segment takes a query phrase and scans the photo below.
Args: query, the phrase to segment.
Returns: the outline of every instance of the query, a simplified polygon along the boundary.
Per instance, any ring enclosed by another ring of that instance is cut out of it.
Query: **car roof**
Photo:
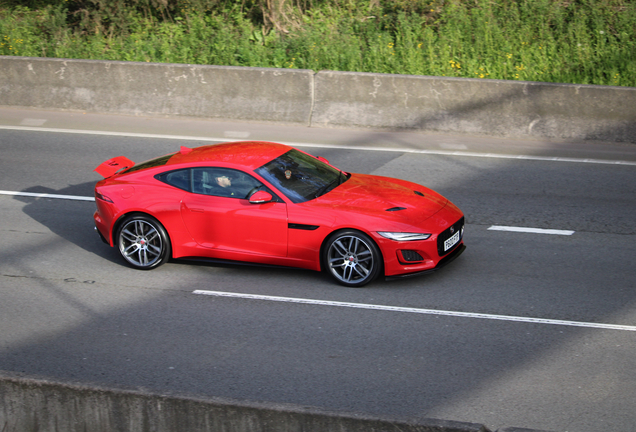
[[[220,162],[226,164],[234,164],[249,169],[253,170],[274,159],[292,149],[292,147],[285,145],[276,143],[257,141],[242,141],[197,147],[192,149],[184,147],[170,158],[166,165],[195,163],[198,162]]]

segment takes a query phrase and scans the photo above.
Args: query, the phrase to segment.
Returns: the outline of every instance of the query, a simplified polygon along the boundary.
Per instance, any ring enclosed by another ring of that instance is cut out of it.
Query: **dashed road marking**
[[[567,236],[573,235],[576,231],[566,230],[551,229],[533,228],[527,227],[505,226],[501,226],[494,225],[488,228],[488,230],[529,233],[538,234],[560,235]]]
[[[79,196],[58,194],[44,193],[19,192],[15,191],[8,191],[0,190],[0,195],[20,196],[27,197],[45,198],[58,199],[72,200],[81,201],[95,201],[94,197]]]
[[[21,126],[41,126],[45,124],[47,120],[45,119],[26,118],[21,121]]]
[[[235,139],[245,139],[249,138],[250,134],[250,132],[242,131],[225,131],[224,134],[225,137]]]

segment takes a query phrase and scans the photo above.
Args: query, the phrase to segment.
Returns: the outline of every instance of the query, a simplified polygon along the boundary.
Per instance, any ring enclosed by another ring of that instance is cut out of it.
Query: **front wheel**
[[[375,279],[380,273],[383,266],[381,253],[373,240],[361,231],[347,230],[334,233],[325,244],[323,255],[323,263],[326,270],[338,283],[350,287],[362,287]]]
[[[116,241],[121,256],[125,259],[128,264],[137,269],[148,270],[159,266],[164,263],[170,258],[171,252],[170,244],[167,233],[161,224],[155,219],[149,216],[137,214],[126,217],[122,222],[117,232]]]

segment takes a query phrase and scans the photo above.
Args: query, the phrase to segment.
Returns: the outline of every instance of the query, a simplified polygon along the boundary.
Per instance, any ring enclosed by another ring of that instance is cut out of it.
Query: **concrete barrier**
[[[418,76],[302,70],[54,59],[0,56],[0,105],[140,115],[191,116],[218,119],[274,122],[323,127],[350,127],[396,129],[472,134],[506,137],[524,137],[636,142],[636,88]]]
[[[57,383],[45,380],[14,377],[0,374],[0,431],[7,432],[211,432],[392,432],[488,432],[488,428],[478,424],[437,420],[425,420],[411,421],[400,419],[383,419],[357,414],[332,413],[316,409],[282,404],[255,404],[212,398],[175,397],[139,391],[109,389]]]
[[[308,124],[313,96],[313,72],[304,70],[288,70],[261,68],[230,67],[82,60],[73,60],[0,56],[0,105],[124,114],[185,116],[301,124]]]
[[[558,84],[481,79],[467,79],[339,72],[321,72],[316,75],[314,111],[312,117],[312,126],[334,126],[396,128],[443,132],[479,134],[494,136],[581,139],[609,141],[636,142],[636,88]]]

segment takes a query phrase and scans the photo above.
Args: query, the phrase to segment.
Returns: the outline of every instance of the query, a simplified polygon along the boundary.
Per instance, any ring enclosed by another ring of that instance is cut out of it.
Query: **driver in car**
[[[222,175],[215,178],[218,185],[224,188],[230,187],[231,185],[231,180],[228,176]]]

